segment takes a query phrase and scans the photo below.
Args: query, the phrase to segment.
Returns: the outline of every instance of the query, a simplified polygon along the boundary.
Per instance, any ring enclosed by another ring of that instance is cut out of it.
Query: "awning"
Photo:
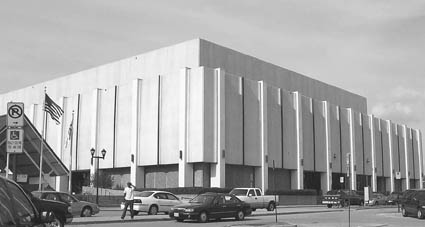
[[[25,115],[24,120],[24,152],[20,154],[14,154],[10,155],[9,169],[13,171],[14,157],[12,156],[16,156],[16,174],[26,174],[30,177],[39,177],[40,155],[40,151],[42,139],[41,135]],[[42,171],[45,175],[56,176],[68,175],[69,171],[59,158],[57,156],[51,147],[44,140],[43,158]],[[0,118],[0,169],[3,171],[6,167],[6,161],[7,157],[6,150],[6,134],[7,128],[6,124],[7,116],[3,114]]]

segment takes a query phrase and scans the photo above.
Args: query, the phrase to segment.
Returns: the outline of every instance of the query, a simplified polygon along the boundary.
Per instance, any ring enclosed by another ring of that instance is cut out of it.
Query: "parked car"
[[[333,206],[339,206],[343,207],[349,205],[347,204],[354,205],[358,205],[363,206],[364,204],[364,197],[360,195],[356,191],[352,190],[332,190],[325,193],[327,194],[323,196],[322,200],[322,204],[327,205],[328,208],[331,208]]]
[[[40,199],[32,195],[32,193],[28,192],[27,191],[27,195],[28,195],[35,206],[40,213],[45,211],[48,212],[52,212],[53,214],[53,218],[52,222],[49,223],[50,226],[55,226],[62,227],[66,224],[67,224],[71,223],[73,219],[72,210],[71,206],[67,203],[59,201],[55,201]]]
[[[415,192],[418,190],[416,189],[408,189],[404,191],[400,194],[399,199],[399,203],[401,204]]]
[[[373,192],[370,196],[369,201],[366,202],[366,204],[371,206],[378,205],[384,205],[386,204],[387,196],[384,195],[384,194],[376,192]]]
[[[35,191],[31,193],[36,197],[42,199],[48,200],[59,201],[64,202],[70,204],[70,205],[72,209],[72,214],[77,217],[89,217],[96,214],[100,212],[99,206],[96,204],[84,201],[80,201],[75,197],[74,196],[64,192],[48,191]]]
[[[167,214],[173,206],[181,204],[182,202],[177,196],[169,192],[163,191],[145,191],[141,192],[135,192],[133,209],[135,216],[140,212],[146,212],[150,215],[155,215],[161,212]],[[124,201],[121,204],[121,210],[123,210],[125,206]]]
[[[235,195],[237,198],[249,204],[250,204],[251,207],[253,211],[264,208],[268,210],[269,211],[273,211],[278,203],[279,202],[275,200],[275,196],[269,195],[263,195],[262,191],[258,188],[234,188],[229,194]],[[277,196],[276,200],[278,200]]]
[[[393,192],[388,196],[387,196],[386,200],[386,204],[389,205],[395,205],[399,203],[400,201],[401,192]]]
[[[16,183],[10,180],[0,176],[0,219],[0,226],[8,226],[13,227],[24,226],[28,227],[33,226],[39,226],[45,223],[51,223],[53,220],[53,216],[54,216],[52,212],[42,212],[40,213],[28,196],[20,186]]]
[[[401,204],[402,214],[405,217],[414,214],[417,218],[422,219],[425,217],[425,189],[419,189],[407,194],[409,195],[405,197]]]
[[[200,222],[207,222],[210,218],[214,219],[229,218],[233,217],[237,220],[243,220],[247,216],[251,214],[252,212],[250,205],[242,201],[233,195],[220,193],[205,193],[197,196],[191,200],[186,204],[177,205],[170,210],[169,216],[180,222],[184,221],[186,219],[192,219],[197,220]]]

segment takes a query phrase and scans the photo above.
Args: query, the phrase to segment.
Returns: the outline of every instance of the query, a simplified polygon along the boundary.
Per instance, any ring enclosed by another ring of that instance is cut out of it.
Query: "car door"
[[[226,217],[235,217],[238,210],[240,210],[240,206],[238,207],[237,201],[234,196],[233,198],[231,195],[226,195],[224,196],[225,200],[225,205],[226,203],[225,209],[224,207],[226,213]]]
[[[258,208],[258,203],[257,201],[258,199],[255,193],[254,189],[250,189],[248,192],[247,196],[247,200],[246,202],[250,204],[253,209]]]
[[[175,195],[168,193],[166,193],[168,201],[167,201],[169,204],[170,208],[177,205],[181,204],[181,202]]]
[[[417,192],[413,192],[406,195],[404,199],[405,199],[404,206],[405,209],[408,213],[413,214],[411,213],[416,213],[416,201],[414,200],[416,193]]]
[[[59,193],[58,195],[61,201],[66,203],[70,204],[72,209],[72,213],[73,215],[78,217],[81,215],[82,209],[82,205],[76,199],[69,195],[64,193]]]
[[[158,210],[160,212],[168,212],[169,208],[170,210],[171,205],[168,199],[168,196],[164,193],[158,193],[156,194],[155,195],[156,200],[157,198]]]
[[[219,195],[217,196],[216,196],[209,210],[210,210],[210,216],[213,218],[222,218],[226,217],[226,212],[227,214],[225,200],[223,195]]]
[[[257,207],[262,208],[266,207],[264,203],[264,197],[259,189],[255,189],[256,195],[256,199]]]

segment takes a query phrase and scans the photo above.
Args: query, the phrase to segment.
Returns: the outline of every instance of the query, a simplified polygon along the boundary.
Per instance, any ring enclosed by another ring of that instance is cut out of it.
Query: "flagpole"
[[[72,117],[70,129],[71,130],[70,139],[70,149],[69,156],[70,154],[69,161],[69,192],[71,195],[72,191],[72,151],[73,145],[72,147],[73,137],[73,127],[74,113],[74,109],[72,112]]]
[[[43,116],[42,134],[41,142],[40,147],[40,158],[39,181],[39,191],[43,190],[42,189],[42,176],[43,156],[44,144],[45,126],[47,118],[46,111],[44,110],[45,106],[46,99],[45,101],[46,93],[46,88],[45,86],[44,93],[44,99],[42,108]]]

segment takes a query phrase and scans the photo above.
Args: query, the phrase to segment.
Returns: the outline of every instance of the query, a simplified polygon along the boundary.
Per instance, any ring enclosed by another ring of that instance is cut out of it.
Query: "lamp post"
[[[97,159],[96,177],[96,202],[97,206],[99,204],[98,200],[99,178],[99,159],[104,159],[106,154],[106,150],[104,149],[103,148],[101,152],[102,156],[95,156],[95,149],[93,148],[90,150],[91,154],[91,162],[93,165],[93,160],[94,158]]]

